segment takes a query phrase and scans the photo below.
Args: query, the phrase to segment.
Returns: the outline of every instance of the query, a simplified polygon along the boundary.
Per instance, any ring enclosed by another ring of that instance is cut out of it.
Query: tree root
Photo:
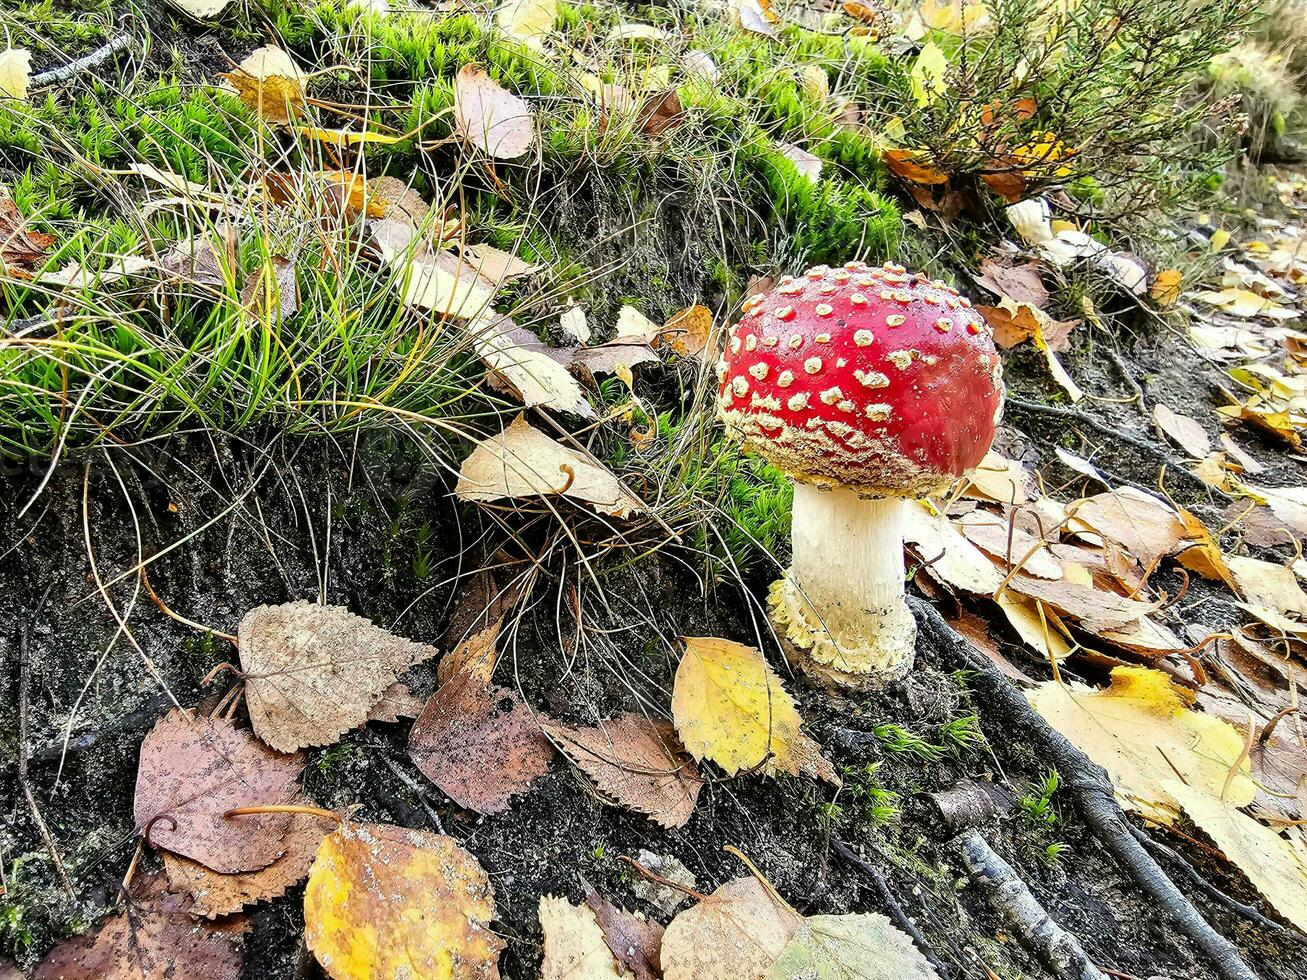
[[[910,937],[917,948],[941,977],[946,978],[954,976],[957,971],[939,960],[932,948],[913,920],[907,915],[891,890],[883,874],[876,868],[861,858],[849,847],[840,840],[831,838],[831,846],[839,856],[871,879],[889,917],[899,929]]]
[[[1095,966],[1077,939],[1056,923],[1009,864],[993,850],[976,829],[963,832],[956,840],[964,863],[972,879],[986,894],[991,904],[1019,933],[1027,946],[1038,955],[1055,975],[1063,980],[1107,980],[1106,976]]]
[[[1120,430],[1081,411],[1034,402],[1009,396],[1005,400],[1006,407],[1074,422],[1092,429],[1102,435],[1130,446],[1159,460],[1167,465],[1169,471],[1184,481],[1229,501],[1234,499],[1230,494],[1208,484],[1187,469],[1183,462],[1159,445],[1145,438]]]
[[[83,57],[32,76],[29,83],[31,88],[37,89],[67,81],[79,74],[97,68],[120,52],[136,45],[136,39],[129,35],[118,35],[99,48]]]
[[[972,672],[972,681],[982,693],[980,704],[1025,730],[1046,762],[1057,768],[1087,825],[1138,886],[1213,963],[1223,980],[1258,980],[1236,947],[1203,919],[1199,912],[1137,841],[1115,798],[1107,773],[1046,722],[1007,679],[944,620],[943,616],[929,603],[914,596],[908,598],[924,634],[944,660]]]

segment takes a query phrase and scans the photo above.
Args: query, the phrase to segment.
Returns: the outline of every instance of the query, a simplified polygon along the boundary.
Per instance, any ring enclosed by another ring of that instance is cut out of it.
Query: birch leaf
[[[514,159],[526,153],[535,141],[534,120],[525,102],[490,78],[479,65],[469,64],[460,69],[455,80],[455,129],[466,141],[496,159]]]
[[[522,414],[501,433],[480,442],[461,467],[455,493],[460,499],[479,502],[560,494],[589,505],[598,513],[614,517],[625,517],[643,510],[643,505],[626,490],[608,469],[590,458],[563,445],[531,426]]]
[[[243,102],[263,118],[272,123],[287,124],[305,108],[305,76],[285,51],[273,45],[267,45],[254,51],[231,73],[219,74],[234,87]]]
[[[0,99],[7,98],[27,100],[30,84],[31,54],[26,48],[9,48],[0,52]]]
[[[557,15],[557,0],[510,0],[498,9],[495,19],[496,25],[506,34],[534,51],[543,51],[544,40],[552,29]]]
[[[544,938],[544,951],[540,980],[620,980],[623,976],[592,910],[585,906],[573,905],[565,898],[542,895],[539,901],[538,914]]]
[[[772,964],[785,948],[802,920],[797,913],[778,899],[755,878],[740,878],[723,885],[701,902],[676,916],[664,933],[661,957],[665,980],[765,980]]]
[[[1179,773],[1186,782],[1201,792],[1220,797],[1230,770],[1241,757],[1245,738],[1224,720],[1191,709],[1184,693],[1164,672],[1141,667],[1123,666],[1113,669],[1111,687],[1098,690],[1075,684],[1068,686],[1050,680],[1027,694],[1033,706],[1047,721],[1107,771],[1118,795],[1131,807],[1151,818],[1168,824],[1174,821],[1178,798],[1165,787]],[[1234,806],[1250,804],[1256,792],[1246,757],[1231,781],[1225,798]]]
[[[914,945],[909,937],[894,926],[886,916],[874,912],[842,915],[817,915],[806,917],[768,972],[769,980],[791,980],[798,977],[810,977],[822,980],[862,980],[875,977],[891,977],[895,980],[938,980],[938,975]]]
[[[508,333],[497,326],[498,321],[492,322],[483,319],[472,330],[472,342],[478,355],[498,378],[502,378],[527,407],[549,408],[591,418],[595,417],[594,410],[577,381],[562,364],[539,349],[529,348],[520,344]]]

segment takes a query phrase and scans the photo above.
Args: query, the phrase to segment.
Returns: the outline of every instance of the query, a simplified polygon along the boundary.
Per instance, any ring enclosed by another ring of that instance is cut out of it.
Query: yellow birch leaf
[[[932,42],[927,42],[922,48],[914,64],[910,74],[913,96],[917,103],[922,106],[928,105],[946,92],[948,88],[946,78],[948,67],[947,59],[942,50]]]
[[[1113,670],[1110,688],[1096,689],[1077,684],[1044,683],[1027,695],[1035,709],[1053,726],[1108,772],[1118,795],[1129,806],[1155,820],[1169,824],[1174,820],[1179,801],[1164,785],[1179,773],[1186,782],[1202,791],[1219,797],[1235,762],[1240,762],[1225,795],[1234,806],[1250,804],[1256,791],[1246,758],[1241,759],[1245,737],[1223,719],[1191,709],[1187,692],[1173,684],[1167,673],[1147,668],[1121,665]]]
[[[390,825],[346,821],[323,840],[311,870],[304,896],[305,942],[333,980],[371,980],[401,976],[416,980],[490,980],[499,976],[497,962],[504,943],[488,927],[496,917],[493,893],[488,877],[475,858],[447,836]]]
[[[10,98],[24,100],[28,97],[30,82],[30,72],[31,54],[26,48],[10,48],[0,52],[0,98]]]
[[[511,0],[499,8],[496,14],[496,25],[506,34],[532,50],[539,51],[543,49],[545,38],[553,28],[557,14],[557,0]]]

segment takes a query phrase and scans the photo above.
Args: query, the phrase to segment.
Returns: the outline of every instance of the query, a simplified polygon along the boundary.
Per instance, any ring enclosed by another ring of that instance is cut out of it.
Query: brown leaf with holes
[[[125,910],[107,918],[96,932],[89,932],[60,944],[44,959],[33,974],[36,980],[237,980],[242,971],[242,949],[246,924],[241,916],[220,925],[196,921],[188,914],[189,898],[167,892],[163,874],[138,879]]]
[[[18,210],[7,190],[0,186],[0,274],[28,280],[36,267],[44,262],[46,254],[56,242],[55,236],[30,231],[23,216]]]
[[[582,771],[592,779],[601,792],[622,804],[647,815],[656,822],[669,829],[683,826],[691,817],[703,782],[693,761],[683,749],[670,722],[652,719],[633,713],[625,713],[591,728],[545,723],[544,730]]]
[[[661,977],[660,952],[664,927],[640,915],[631,913],[613,904],[582,878],[582,884],[586,893],[586,902],[602,932],[606,943],[621,966],[638,980],[657,980]]]
[[[283,839],[285,854],[266,868],[242,874],[221,874],[187,858],[164,852],[163,861],[171,891],[192,897],[191,914],[210,919],[240,911],[244,907],[277,897],[306,878],[323,836],[335,827],[335,821],[309,814],[293,814],[291,827]],[[311,806],[311,801],[302,798],[299,803]]]
[[[460,806],[488,815],[506,810],[511,797],[526,791],[531,781],[547,772],[554,751],[543,734],[538,716],[513,689],[486,686],[483,672],[462,670],[441,685],[414,724],[409,739],[409,755],[421,772]]]
[[[245,700],[254,732],[272,747],[286,751],[308,746],[332,744],[344,733],[366,722],[369,713],[402,671],[439,653],[434,647],[401,638],[340,607],[297,601],[275,606],[259,606],[245,614],[238,629],[240,657],[246,684]]]
[[[156,724],[142,742],[134,805],[135,828],[153,845],[200,862],[213,870],[227,874],[259,870],[279,859],[285,851],[283,840],[292,822],[289,814],[267,814],[225,818],[223,813],[238,806],[291,803],[300,797],[297,781],[303,767],[302,756],[277,753],[259,742],[248,730],[238,729],[228,720],[194,716],[175,708]]]

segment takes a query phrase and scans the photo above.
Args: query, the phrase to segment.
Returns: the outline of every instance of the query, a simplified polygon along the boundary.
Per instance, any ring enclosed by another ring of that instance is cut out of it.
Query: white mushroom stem
[[[911,665],[916,628],[904,598],[903,521],[907,500],[897,497],[865,498],[845,489],[824,490],[799,482],[795,485],[792,513],[792,568],[772,589],[772,612],[790,642],[806,655],[811,671],[848,686],[871,687],[902,675]]]

